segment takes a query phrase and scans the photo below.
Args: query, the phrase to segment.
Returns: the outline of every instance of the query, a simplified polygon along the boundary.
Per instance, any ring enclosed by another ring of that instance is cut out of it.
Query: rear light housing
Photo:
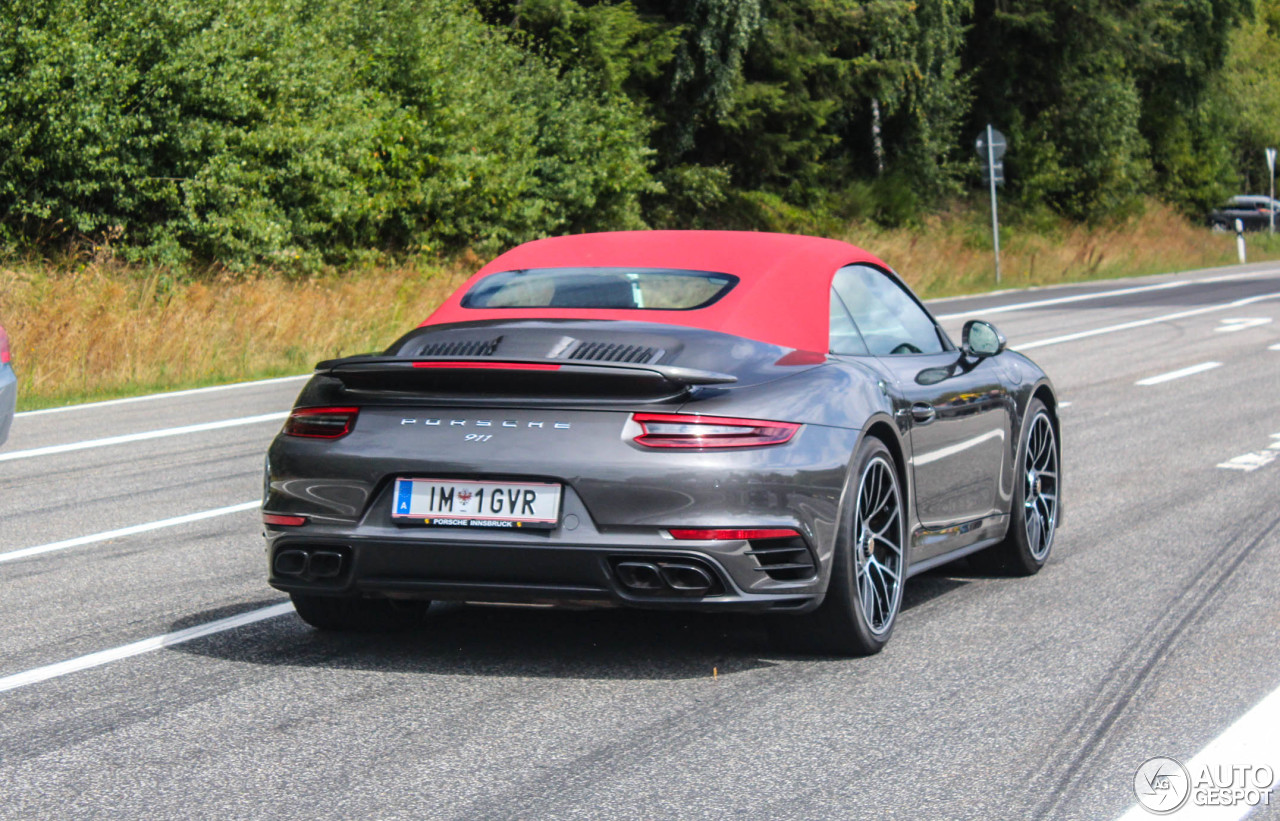
[[[643,447],[658,448],[711,449],[767,446],[787,443],[801,427],[799,423],[681,414],[634,413],[631,420],[642,430],[632,440]]]
[[[298,408],[293,410],[286,421],[283,430],[284,435],[307,438],[338,439],[350,433],[357,419],[359,408],[351,407],[319,407],[315,408]]]
[[[11,360],[11,354],[9,338],[3,327],[0,327],[0,364],[8,364]]]

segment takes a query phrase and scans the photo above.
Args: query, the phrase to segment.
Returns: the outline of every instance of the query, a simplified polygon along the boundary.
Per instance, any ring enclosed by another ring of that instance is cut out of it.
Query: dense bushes
[[[970,141],[990,121],[1010,135],[1007,175],[1015,213],[1050,212],[1090,221],[1128,213],[1154,194],[1194,214],[1245,182],[1258,188],[1262,147],[1280,142],[1280,123],[1268,107],[1280,68],[1280,0],[1239,0],[303,0],[24,0],[0,5],[0,243],[10,249],[107,244],[133,259],[307,269],[376,255],[463,247],[496,248],[548,233],[639,226],[764,227],[819,230],[860,217],[892,224],[916,219],[979,182]]]
[[[371,250],[432,248],[440,245],[504,245],[555,232],[640,224],[638,197],[656,188],[648,173],[647,125],[633,104],[594,86],[582,72],[558,73],[498,35],[464,4],[448,0],[169,0],[25,0],[0,9],[0,228],[8,242],[66,238],[113,242],[133,255],[174,263],[192,255],[238,267],[259,262],[285,267],[348,259]]]

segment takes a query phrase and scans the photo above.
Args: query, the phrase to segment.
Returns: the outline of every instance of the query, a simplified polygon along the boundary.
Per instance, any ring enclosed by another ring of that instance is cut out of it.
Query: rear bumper
[[[13,369],[8,365],[0,365],[0,446],[4,443],[7,439],[15,411],[17,392],[17,381]]]
[[[768,582],[745,542],[705,542],[692,549],[685,542],[621,535],[610,544],[574,544],[561,541],[524,544],[480,540],[454,541],[414,539],[409,530],[403,538],[343,539],[292,532],[268,533],[269,583],[281,591],[328,595],[498,602],[518,602],[725,611],[773,611],[806,612],[821,603],[824,586],[817,577],[797,582]],[[711,584],[707,590],[689,590],[678,575],[691,567],[705,573]],[[637,588],[629,567],[655,567],[660,581],[654,585]],[[740,576],[752,580],[755,590],[738,582]]]

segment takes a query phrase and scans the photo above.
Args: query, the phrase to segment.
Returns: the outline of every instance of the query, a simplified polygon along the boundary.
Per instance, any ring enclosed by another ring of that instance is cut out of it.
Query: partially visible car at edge
[[[6,441],[15,411],[17,389],[16,384],[17,380],[11,364],[11,352],[9,339],[3,327],[0,325],[0,445]]]
[[[1029,575],[1046,563],[1060,518],[1057,398],[1047,375],[985,322],[970,321],[957,346],[896,274],[867,251],[834,240],[764,233],[645,231],[560,237],[528,243],[501,255],[469,280],[424,323],[383,352],[322,362],[267,455],[264,508],[269,584],[290,594],[301,617],[319,629],[371,630],[412,626],[424,615],[428,600],[553,603],[771,613],[795,646],[826,652],[873,654],[889,639],[909,576],[964,556],[990,570]]]
[[[1274,200],[1264,195],[1239,195],[1231,198],[1227,203],[1210,213],[1209,224],[1215,230],[1234,230],[1236,220],[1239,219],[1244,230],[1249,231],[1267,230],[1270,225],[1271,215],[1273,211],[1277,214],[1277,220],[1280,224],[1280,200]]]

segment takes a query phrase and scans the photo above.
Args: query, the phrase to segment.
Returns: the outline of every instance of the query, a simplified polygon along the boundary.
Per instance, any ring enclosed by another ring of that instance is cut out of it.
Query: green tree
[[[640,225],[639,196],[654,191],[644,114],[623,96],[610,93],[582,69],[560,70],[506,41],[460,0],[198,0],[37,0],[0,6],[0,231],[10,243],[117,239],[127,253],[173,262],[193,256],[230,265],[312,266],[370,253],[470,245],[497,247],[556,232]]]
[[[1256,17],[1246,22],[1232,34],[1224,67],[1207,92],[1209,99],[1220,102],[1224,133],[1231,135],[1231,159],[1246,192],[1261,192],[1270,181],[1264,152],[1267,147],[1280,148],[1280,108],[1273,102],[1280,98],[1280,0],[1260,0]]]

